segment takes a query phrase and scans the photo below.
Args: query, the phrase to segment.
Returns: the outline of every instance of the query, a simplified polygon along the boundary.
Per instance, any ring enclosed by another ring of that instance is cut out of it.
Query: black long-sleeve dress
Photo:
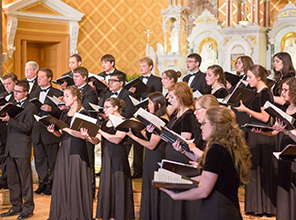
[[[126,148],[124,142],[128,139],[126,137],[118,144],[113,143],[102,137],[102,168],[100,178],[96,218],[101,218],[104,220],[109,220],[110,218],[114,218],[117,220],[127,220],[134,219],[134,208],[133,193],[131,175]],[[111,134],[117,133],[114,127],[108,127],[106,121],[102,125],[101,130]]]
[[[165,149],[167,144],[164,140],[160,140],[156,147],[152,150],[145,148],[145,154],[143,170],[142,189],[141,199],[140,216],[140,220],[152,220],[150,219],[156,220],[160,219],[160,199],[161,191],[158,189],[152,187],[152,182],[154,175],[154,171],[157,171],[159,167],[158,163],[165,158]],[[151,137],[151,133],[147,132],[146,133],[149,141]],[[168,120],[161,118],[167,124]]]
[[[253,133],[249,128],[246,133],[246,137],[248,145],[252,155],[251,159],[252,163],[252,167],[250,171],[249,182],[246,186],[245,197],[245,211],[246,213],[262,215],[265,214],[276,215],[276,170],[275,172],[276,162],[273,153],[276,149],[275,144],[275,137],[272,137],[257,133]],[[256,112],[261,112],[261,108],[265,103],[267,101],[273,103],[273,97],[271,92],[268,88],[264,88],[257,94],[249,108]],[[251,116],[248,123],[257,124],[268,126],[272,126],[270,120],[266,123],[263,122]]]
[[[198,213],[198,207],[201,201],[176,201],[172,199],[165,193],[161,191],[161,208],[160,219],[169,220],[176,220],[197,219]],[[189,109],[181,116],[177,119],[177,114],[173,114],[170,118],[170,120],[168,124],[168,128],[174,131],[179,134],[185,132],[192,133],[192,138],[194,138],[194,134],[196,127],[197,122],[193,110]],[[168,143],[166,149],[166,159],[183,163],[189,164],[189,158],[180,152],[175,150],[172,145]]]
[[[65,132],[64,132],[61,138],[61,142],[56,160],[53,184],[49,220],[63,220],[72,219],[87,220],[92,219],[93,213],[93,204],[90,169],[89,164],[89,160],[86,147],[86,141],[82,139],[74,137]],[[68,110],[66,110],[61,113],[60,120],[70,125],[72,117],[67,116]],[[89,115],[87,111],[84,109],[79,112],[82,114]]]
[[[285,160],[278,160],[278,173],[277,196],[277,209],[276,220],[296,220],[296,162],[293,162]],[[287,145],[292,144],[296,144],[289,136],[279,133],[280,144],[280,148],[276,151],[282,151]],[[296,113],[290,116],[296,119]],[[293,125],[296,126],[296,121]]]

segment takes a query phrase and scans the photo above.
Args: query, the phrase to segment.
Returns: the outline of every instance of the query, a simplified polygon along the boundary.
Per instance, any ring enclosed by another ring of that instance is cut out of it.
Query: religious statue
[[[200,67],[201,71],[206,72],[207,68],[210,66],[218,63],[217,54],[217,50],[212,47],[214,46],[210,43],[205,43],[202,47],[202,49],[200,55],[202,58],[201,66]]]
[[[295,40],[294,38],[290,40],[290,42],[287,41],[289,40],[286,40],[284,50],[283,48],[283,52],[285,52],[289,53],[292,59],[293,66],[295,67],[296,65],[296,45]]]
[[[177,27],[175,23],[177,22],[174,22],[172,27],[171,34],[171,38],[170,36],[169,40],[171,43],[171,52],[178,53],[179,51],[179,32]]]

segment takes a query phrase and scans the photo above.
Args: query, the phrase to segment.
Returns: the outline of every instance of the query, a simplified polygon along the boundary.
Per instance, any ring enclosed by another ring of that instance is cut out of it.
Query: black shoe
[[[46,184],[46,188],[45,191],[44,189],[42,193],[46,195],[51,195],[52,189],[51,183],[47,183],[49,184]]]
[[[0,189],[8,189],[7,183],[8,182],[2,179],[0,179]]]
[[[135,173],[132,175],[132,179],[141,178],[142,178],[142,174],[140,173]]]
[[[40,194],[46,189],[46,185],[43,183],[39,183],[38,189],[33,192],[39,194]]]
[[[3,212],[0,216],[3,217],[7,217],[17,215],[18,215],[22,212],[17,212],[12,209],[11,208],[8,212],[4,213]]]
[[[29,213],[23,212],[16,218],[19,219],[27,219],[33,216],[33,213]]]

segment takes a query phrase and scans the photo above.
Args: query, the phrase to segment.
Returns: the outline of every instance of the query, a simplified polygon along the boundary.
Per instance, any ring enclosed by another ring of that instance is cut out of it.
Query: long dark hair
[[[157,92],[150,93],[147,97],[151,100],[154,105],[154,115],[158,116],[159,117],[163,116],[163,115],[167,114],[166,109],[166,100],[162,93],[161,93],[157,91]]]
[[[275,71],[274,69],[275,75],[274,73],[274,78],[276,82],[289,77],[295,77],[295,70],[293,66],[292,60],[290,54],[286,52],[280,52],[276,54],[275,53],[274,58],[276,57],[282,61],[283,62],[283,66],[282,70],[278,71]]]

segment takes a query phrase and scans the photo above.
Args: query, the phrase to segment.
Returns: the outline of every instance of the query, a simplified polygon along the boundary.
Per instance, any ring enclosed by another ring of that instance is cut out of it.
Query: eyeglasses
[[[120,80],[113,79],[109,79],[109,83],[112,82],[120,82]]]
[[[203,125],[203,126],[208,123],[212,123],[209,121],[202,121],[201,125]]]
[[[188,61],[187,59],[186,63],[196,63],[196,61]]]
[[[194,109],[196,110],[197,111],[203,108],[204,107],[198,107]]]
[[[14,93],[23,93],[24,91],[17,90],[13,90]]]
[[[104,106],[104,109],[107,109],[113,107],[111,106]]]

